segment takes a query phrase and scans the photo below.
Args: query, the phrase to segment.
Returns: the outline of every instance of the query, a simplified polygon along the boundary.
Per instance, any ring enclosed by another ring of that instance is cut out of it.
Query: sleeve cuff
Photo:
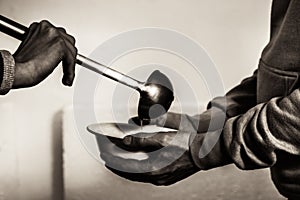
[[[201,134],[192,134],[190,137],[190,150],[191,156],[196,166],[198,166],[200,170],[208,170],[214,168],[223,166],[232,163],[232,160],[228,154],[223,143],[223,136],[222,129],[220,130],[214,131]]]
[[[10,52],[3,50],[1,50],[0,53],[2,57],[3,61],[3,75],[2,82],[0,86],[0,95],[4,95],[8,93],[12,87],[13,85],[15,74],[15,62],[13,57],[10,53]]]

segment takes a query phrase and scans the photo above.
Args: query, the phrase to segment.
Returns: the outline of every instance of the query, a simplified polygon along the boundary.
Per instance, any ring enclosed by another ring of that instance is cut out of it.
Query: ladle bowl
[[[145,83],[141,87],[137,89],[140,93],[140,96],[138,108],[138,115],[141,120],[150,119],[156,118],[166,113],[170,107],[174,99],[173,88],[171,82],[168,77],[156,69],[149,77]]]

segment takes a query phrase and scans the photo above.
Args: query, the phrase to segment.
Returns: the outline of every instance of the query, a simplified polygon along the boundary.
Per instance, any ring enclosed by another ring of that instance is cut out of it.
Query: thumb
[[[125,150],[133,152],[139,151],[150,152],[157,150],[163,147],[164,143],[165,145],[163,134],[157,133],[153,135],[154,134],[145,133],[141,132],[133,135],[128,135],[121,139],[108,136],[108,139],[114,143],[117,146]]]

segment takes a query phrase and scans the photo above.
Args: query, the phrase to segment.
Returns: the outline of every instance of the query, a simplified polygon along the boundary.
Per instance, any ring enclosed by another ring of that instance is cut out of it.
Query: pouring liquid
[[[140,122],[141,132],[143,129],[143,119],[141,119]]]

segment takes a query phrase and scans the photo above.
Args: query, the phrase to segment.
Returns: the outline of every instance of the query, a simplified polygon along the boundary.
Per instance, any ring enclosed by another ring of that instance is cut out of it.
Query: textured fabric
[[[228,118],[244,113],[257,104],[257,69],[252,76],[244,79],[240,84],[227,93],[225,97],[217,97],[214,99],[209,103],[207,108],[210,109],[213,107],[217,107],[225,111]]]
[[[197,135],[191,147],[192,156],[196,164],[202,169],[209,169],[233,162],[238,167],[242,169],[256,169],[270,167],[272,179],[275,185],[281,194],[291,199],[300,199],[300,90],[299,86],[300,60],[300,0],[274,0],[272,5],[271,24],[271,37],[270,41],[263,51],[257,72],[228,93],[225,97],[216,98],[212,102],[225,109],[228,117],[221,134],[220,139],[210,153],[204,158],[199,157],[199,153],[203,138],[202,134]],[[223,98],[227,100],[226,104],[217,102]],[[211,137],[217,132],[213,132]]]
[[[13,56],[7,51],[4,50],[0,51],[0,52],[2,59],[2,79],[0,87],[0,95],[3,95],[8,93],[11,88],[12,88],[14,79],[15,71],[15,64]]]
[[[0,55],[0,85],[2,83],[3,77],[3,59],[1,53]]]

